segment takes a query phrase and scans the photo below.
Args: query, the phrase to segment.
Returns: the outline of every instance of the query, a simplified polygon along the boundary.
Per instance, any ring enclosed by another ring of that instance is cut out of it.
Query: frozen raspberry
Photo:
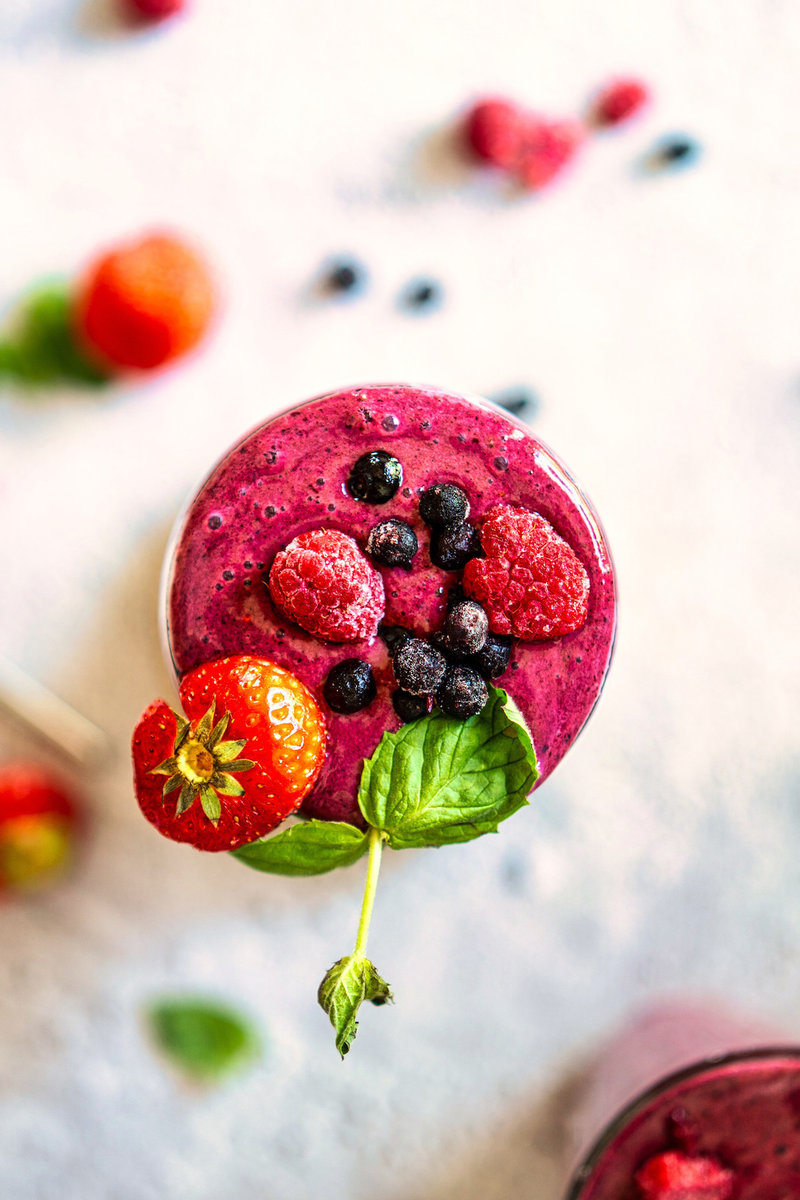
[[[522,145],[514,165],[517,177],[522,185],[529,190],[536,190],[551,182],[572,161],[583,140],[583,131],[579,123],[574,121],[551,122],[535,117],[528,120]]]
[[[276,555],[270,571],[268,585],[273,600],[278,608],[305,630],[317,637],[336,642],[355,641],[373,636],[384,613],[385,599],[382,577],[367,560],[353,539],[338,530],[318,529],[300,535]]]
[[[639,1194],[643,1200],[729,1200],[733,1193],[734,1173],[713,1158],[700,1156],[690,1156],[678,1151],[668,1151],[650,1158],[636,1174],[635,1179]]]
[[[531,641],[554,639],[579,629],[585,622],[588,610],[589,581],[586,571],[572,549],[539,513],[506,505],[497,505],[490,510],[483,523],[481,537],[485,558],[469,560],[464,569],[463,585],[467,595],[479,602],[488,613],[490,631]]]
[[[487,98],[476,103],[467,114],[464,124],[464,135],[468,146],[475,156],[486,163],[503,168],[510,168],[517,160],[522,142],[526,118],[524,114],[513,102],[498,98]]]
[[[644,83],[636,79],[622,78],[611,82],[599,92],[594,101],[591,114],[591,121],[595,126],[602,127],[614,126],[628,120],[641,110],[650,98],[649,90]]]

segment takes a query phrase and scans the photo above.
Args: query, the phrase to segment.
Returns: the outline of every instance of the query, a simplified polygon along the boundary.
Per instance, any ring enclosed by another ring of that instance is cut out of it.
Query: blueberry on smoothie
[[[446,525],[435,532],[431,540],[430,553],[431,561],[437,566],[446,571],[455,571],[463,569],[467,562],[481,553],[480,537],[477,529],[467,521]]]
[[[427,715],[430,709],[429,699],[425,696],[420,696],[398,688],[392,693],[392,703],[397,716],[405,723],[409,723]]]
[[[447,525],[464,522],[469,515],[470,505],[466,493],[458,486],[451,484],[435,484],[424,492],[420,498],[419,507],[420,516],[425,523],[434,528],[441,528]]]
[[[497,678],[507,670],[510,662],[513,643],[513,639],[509,636],[499,634],[489,633],[483,646],[476,654],[470,656],[468,665],[474,668],[486,680]]]
[[[447,666],[445,656],[428,642],[420,638],[412,638],[396,651],[393,660],[393,668],[396,680],[401,688],[415,695],[426,696],[435,693],[445,674]]]
[[[452,607],[448,612],[441,632],[446,649],[465,655],[477,654],[485,644],[489,631],[488,615],[480,604],[472,600],[463,600]]]
[[[379,627],[378,634],[386,646],[391,658],[402,645],[413,639],[414,635],[411,631],[402,626],[382,623]]]
[[[366,546],[367,554],[376,562],[384,566],[410,568],[412,560],[418,549],[418,541],[413,529],[404,521],[394,518],[389,518],[376,526],[370,531]]]
[[[383,450],[374,450],[362,455],[353,466],[347,481],[347,489],[355,499],[375,504],[383,504],[392,499],[403,482],[403,470],[401,464],[393,455]]]
[[[377,694],[376,684],[370,664],[358,658],[349,658],[339,663],[328,673],[323,689],[324,698],[333,711],[342,714],[355,713],[367,707],[375,698]]]
[[[435,697],[438,706],[446,715],[460,719],[467,719],[481,712],[488,700],[488,690],[485,682],[478,672],[467,666],[449,666]]]

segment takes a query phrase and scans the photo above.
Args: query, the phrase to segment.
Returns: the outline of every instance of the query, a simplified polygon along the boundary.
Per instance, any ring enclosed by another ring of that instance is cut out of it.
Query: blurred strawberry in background
[[[180,238],[166,233],[153,233],[122,244],[104,254],[91,265],[79,289],[76,310],[78,335],[88,351],[109,369],[119,371],[156,369],[176,360],[195,347],[206,333],[215,311],[215,290],[209,269],[197,251]]]
[[[59,778],[49,770],[35,763],[20,761],[0,766],[0,895],[36,889],[49,883],[64,871],[70,863],[80,819],[75,799]]]

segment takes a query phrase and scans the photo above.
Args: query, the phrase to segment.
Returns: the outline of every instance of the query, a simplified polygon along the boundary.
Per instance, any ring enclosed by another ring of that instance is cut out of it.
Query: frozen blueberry
[[[333,264],[325,277],[325,285],[328,291],[345,293],[358,291],[364,286],[365,278],[365,272],[359,264],[351,260],[343,260]]]
[[[403,472],[400,462],[391,454],[383,450],[375,450],[362,455],[354,465],[347,480],[347,486],[350,493],[355,499],[375,504],[383,504],[393,498],[402,482]]]
[[[414,635],[405,627],[386,624],[380,624],[378,631],[379,635],[386,645],[389,655],[393,656],[400,647],[409,641],[413,639]]]
[[[392,695],[392,702],[396,713],[405,724],[418,719],[429,712],[429,701],[427,697],[416,695],[402,689],[396,689]]]
[[[524,387],[508,389],[491,397],[495,403],[513,415],[529,419],[535,415],[539,405],[538,397],[532,389]]]
[[[465,666],[453,666],[448,668],[441,684],[436,693],[436,703],[446,715],[461,719],[465,719],[480,713],[488,700],[488,687],[477,671]]]
[[[384,566],[409,568],[418,548],[418,541],[413,529],[407,523],[395,518],[390,518],[371,529],[365,548],[373,560]]]
[[[443,296],[442,288],[436,281],[429,279],[419,279],[409,284],[403,295],[402,300],[405,307],[416,310],[432,310],[441,304]]]
[[[482,606],[474,600],[463,600],[452,607],[447,614],[442,630],[443,641],[447,649],[455,652],[460,655],[472,655],[480,651],[486,641],[489,630],[488,616]]]
[[[680,165],[687,165],[693,161],[699,156],[700,150],[698,143],[688,136],[680,135],[671,135],[662,139],[656,147],[653,157],[655,165],[663,166]]]
[[[478,652],[469,658],[468,665],[474,668],[485,679],[493,679],[503,674],[508,668],[511,656],[513,639],[504,635],[489,633],[483,646]]]
[[[413,638],[400,646],[395,652],[393,660],[394,675],[400,688],[413,694],[422,696],[431,695],[436,691],[443,679],[447,665],[443,654],[428,642],[419,638]]]
[[[475,557],[481,552],[480,537],[477,529],[468,522],[464,521],[459,523],[448,525],[436,531],[431,540],[430,553],[431,561],[437,566],[446,571],[461,570],[471,558]]]
[[[453,484],[435,484],[423,493],[419,502],[419,511],[422,518],[428,525],[437,528],[465,521],[471,509],[466,493],[459,487]]]
[[[376,684],[370,664],[358,658],[349,658],[335,665],[326,678],[323,689],[324,696],[330,708],[337,713],[348,714],[359,711],[369,705],[375,698],[377,693]]]

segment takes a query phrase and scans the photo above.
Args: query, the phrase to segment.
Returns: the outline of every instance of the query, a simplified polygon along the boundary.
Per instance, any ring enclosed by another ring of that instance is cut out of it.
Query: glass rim
[[[733,1051],[696,1060],[658,1079],[636,1095],[619,1110],[604,1127],[574,1169],[562,1200],[581,1200],[585,1188],[603,1156],[629,1122],[662,1093],[690,1079],[721,1067],[734,1066],[762,1060],[768,1061],[781,1058],[797,1059],[800,1063],[800,1044],[774,1044]]]

